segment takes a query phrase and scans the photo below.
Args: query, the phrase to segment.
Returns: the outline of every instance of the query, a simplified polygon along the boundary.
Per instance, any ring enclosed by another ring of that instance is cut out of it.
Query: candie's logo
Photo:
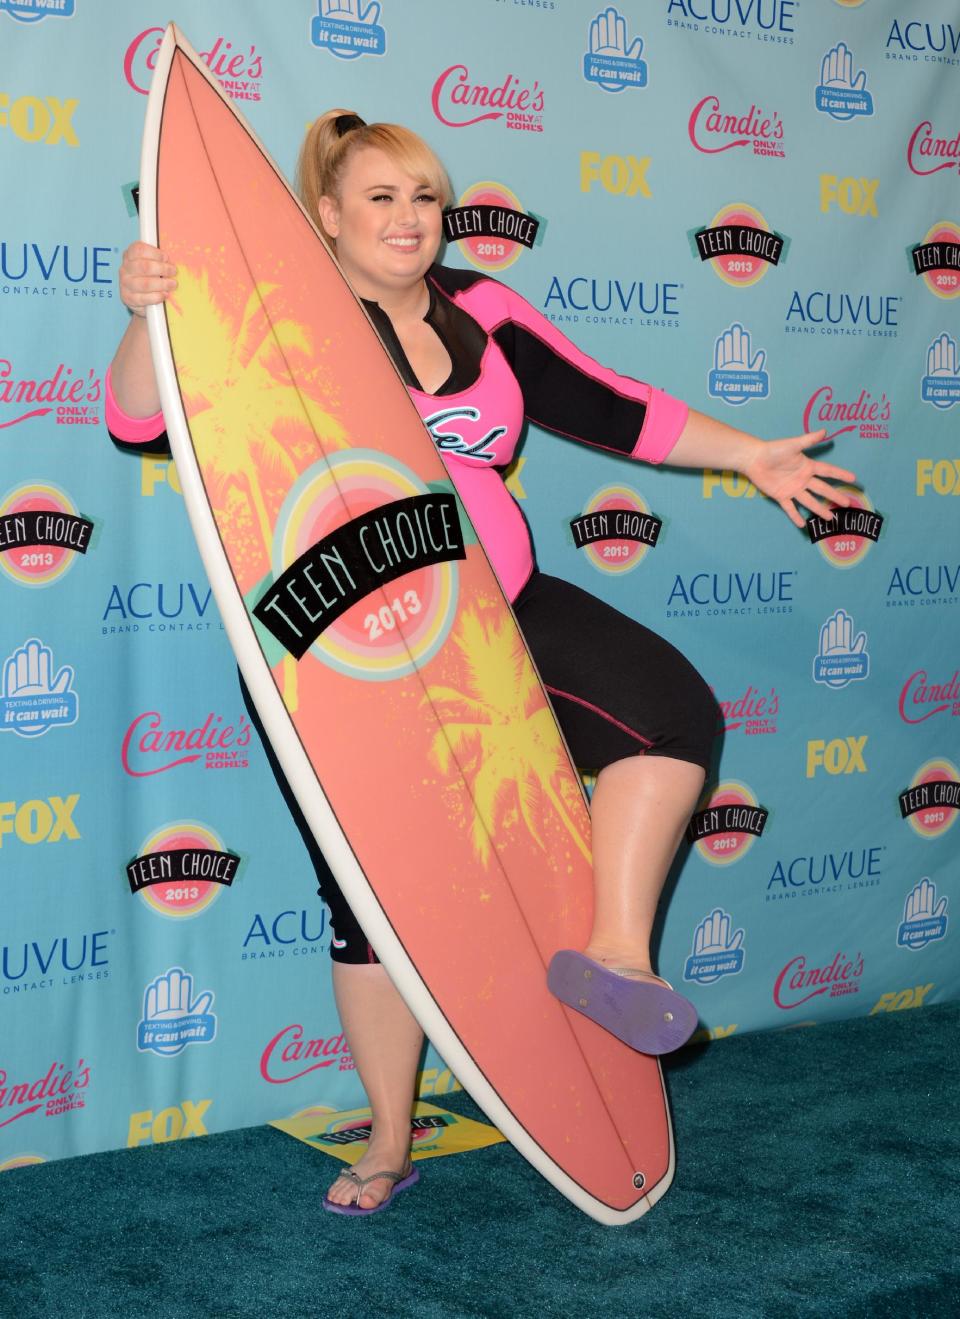
[[[940,221],[929,229],[921,243],[911,249],[912,268],[915,274],[922,278],[928,289],[938,297],[950,300],[960,296],[960,227],[952,221]]]
[[[378,0],[318,0],[318,14],[311,20],[311,41],[314,46],[321,48],[342,59],[352,60],[364,55],[384,55],[386,51],[386,32],[380,23],[381,5]]]
[[[823,384],[816,389],[806,403],[803,415],[803,430],[807,431],[822,428],[828,432],[824,439],[829,440],[853,431],[862,439],[889,439],[892,414],[892,402],[884,390],[878,399],[862,387],[855,398],[852,391],[845,397],[837,397],[832,384]]]
[[[449,241],[458,243],[461,252],[471,264],[482,270],[499,272],[513,264],[524,248],[531,249],[537,241],[541,221],[537,216],[525,213],[522,204],[513,192],[502,183],[482,182],[473,185],[462,194],[456,207],[445,211],[443,219],[444,233]]]
[[[32,144],[79,146],[79,139],[72,119],[80,102],[76,99],[61,100],[51,96],[22,95],[16,96],[0,90],[0,129],[7,128],[20,140]]]
[[[867,494],[850,486],[838,485],[836,489],[842,490],[851,500],[850,506],[834,508],[834,518],[828,520],[812,514],[805,523],[809,539],[832,567],[843,569],[851,568],[862,562],[872,546],[879,538],[884,522],[883,516],[876,512]]]
[[[251,725],[244,715],[240,715],[236,725],[224,723],[225,716],[210,711],[203,721],[189,728],[168,727],[160,711],[145,711],[134,718],[126,730],[121,747],[121,762],[126,773],[132,777],[148,777],[182,766],[202,761],[207,769],[244,769],[248,767],[247,749],[251,741]]]
[[[745,784],[730,779],[719,784],[708,796],[705,803],[694,814],[687,828],[687,837],[703,859],[714,865],[726,866],[743,858],[758,837],[762,835],[769,813],[761,806],[750,788]]]
[[[731,203],[721,208],[707,225],[690,231],[688,236],[693,254],[702,262],[709,262],[715,272],[724,282],[737,287],[746,287],[756,284],[766,273],[769,268],[778,266],[786,257],[790,240],[770,228],[761,212],[748,203]]]
[[[72,500],[62,489],[46,483],[33,482],[14,488],[0,502],[0,569],[21,586],[44,587],[52,585],[69,571],[78,555],[85,555],[90,547],[94,523],[79,513]]]
[[[725,733],[742,731],[745,735],[775,734],[777,730],[776,717],[780,708],[779,697],[775,688],[771,687],[765,695],[751,685],[733,700],[717,699],[722,718],[721,729]]]
[[[197,916],[213,904],[224,888],[232,885],[240,865],[240,857],[226,849],[220,837],[209,827],[196,821],[185,820],[166,824],[153,832],[139,847],[137,856],[126,864],[126,872],[131,892],[141,895],[146,905],[163,915],[180,919]]]
[[[486,82],[475,79],[467,65],[454,63],[440,73],[433,86],[431,99],[434,115],[447,126],[457,128],[488,122],[501,121],[507,129],[543,133],[545,97],[543,88],[536,78],[529,85],[509,71],[501,81]]]
[[[960,772],[950,760],[938,757],[928,761],[916,771],[909,787],[899,795],[900,816],[925,840],[937,840],[952,827],[960,810]]]
[[[960,170],[960,132],[954,126],[938,132],[931,120],[923,120],[915,127],[907,143],[906,156],[908,167],[915,175],[928,176],[944,170]]]
[[[200,57],[220,83],[224,90],[232,99],[259,101],[261,97],[261,82],[263,70],[263,61],[254,44],[237,46],[222,35],[217,37],[208,50],[200,52]],[[163,27],[150,27],[142,31],[131,40],[125,52],[123,69],[127,84],[134,91],[144,95],[148,93],[164,31]]]
[[[337,1066],[338,1070],[354,1070],[354,1063],[343,1033],[329,1038],[304,1039],[303,1026],[298,1023],[283,1027],[267,1044],[261,1056],[260,1073],[262,1079],[272,1084],[287,1084],[315,1071]]]
[[[754,102],[744,111],[741,105],[730,109],[726,104],[722,105],[718,96],[710,94],[698,101],[691,111],[688,122],[688,135],[693,148],[705,154],[715,154],[738,148],[751,148],[755,156],[783,158],[785,154],[783,142],[784,132],[783,122],[778,112],[773,111],[768,114]]]
[[[591,21],[588,34],[588,49],[583,61],[583,77],[608,92],[617,93],[628,87],[641,88],[647,86],[648,72],[646,63],[642,58],[643,38],[638,36],[631,41],[628,37],[627,21],[614,6],[601,10]]]
[[[0,1128],[7,1127],[19,1119],[42,1112],[45,1117],[52,1117],[71,1110],[85,1107],[84,1092],[90,1084],[91,1069],[81,1056],[76,1065],[76,1069],[68,1068],[58,1061],[51,1063],[44,1075],[38,1077],[35,1073],[17,1076],[12,1075],[0,1065]]]
[[[874,112],[872,95],[866,88],[866,72],[862,69],[854,73],[854,54],[842,41],[824,54],[821,61],[820,76],[815,95],[816,109],[839,121],[848,121],[858,117],[872,116]]]
[[[576,547],[584,550],[588,559],[593,566],[603,572],[620,575],[637,567],[643,560],[649,549],[657,545],[662,525],[661,519],[651,513],[644,498],[627,486],[609,486],[597,491],[587,502],[581,515],[571,521],[570,525]]]
[[[0,415],[0,431],[20,423],[54,415],[59,425],[99,425],[100,419],[98,404],[102,395],[102,381],[93,367],[76,370],[61,361],[47,378],[40,379],[19,377],[10,359],[0,358]]]
[[[773,1000],[781,1010],[791,1010],[825,993],[832,998],[859,992],[859,981],[864,969],[864,961],[859,951],[851,958],[839,951],[829,964],[818,967],[809,965],[805,954],[794,957],[786,964],[776,979],[773,991]]]

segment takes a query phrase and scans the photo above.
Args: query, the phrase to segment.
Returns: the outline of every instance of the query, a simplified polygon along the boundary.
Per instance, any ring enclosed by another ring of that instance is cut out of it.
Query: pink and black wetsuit
[[[654,633],[579,588],[536,570],[528,527],[503,478],[522,436],[525,420],[604,451],[655,464],[667,459],[687,419],[686,405],[662,391],[599,365],[576,347],[520,295],[481,273],[433,266],[426,276],[431,299],[425,318],[445,345],[452,363],[451,375],[434,394],[423,392],[386,314],[375,302],[364,303],[440,453],[515,612],[578,767],[595,771],[634,754],[663,755],[709,767],[718,719],[717,704],[699,674],[675,648]],[[350,962],[374,960],[372,952],[334,883],[266,741],[265,749],[316,865],[323,897],[331,907],[336,935],[333,958]],[[120,412],[107,379],[106,418],[111,435],[122,448],[155,451],[167,450],[162,415],[139,421]],[[251,719],[260,727],[250,700]]]

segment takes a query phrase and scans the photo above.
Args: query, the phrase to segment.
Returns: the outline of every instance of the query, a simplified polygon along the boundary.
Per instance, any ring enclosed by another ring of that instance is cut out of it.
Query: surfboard
[[[148,309],[149,334],[167,428],[192,527],[232,648],[277,757],[333,872],[384,966],[440,1054],[495,1125],[552,1185],[593,1218],[614,1226],[640,1217],[666,1192],[674,1171],[673,1138],[660,1066],[554,999],[546,987],[546,967],[556,949],[585,945],[592,913],[589,812],[582,788],[513,614],[421,419],[367,316],[279,169],[176,27],[169,26],[160,49],[147,108],[140,178],[141,235],[178,266],[178,288],[168,303]]]

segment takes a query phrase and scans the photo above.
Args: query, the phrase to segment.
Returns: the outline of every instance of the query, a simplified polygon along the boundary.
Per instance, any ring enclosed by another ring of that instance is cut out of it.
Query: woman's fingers
[[[828,521],[834,519],[834,508],[813,496],[806,490],[796,496],[800,503],[816,516]],[[831,493],[830,498],[834,498]]]
[[[812,492],[831,500],[836,506],[847,507],[852,503],[851,497],[842,490],[814,476],[807,483],[807,488]]]
[[[142,314],[145,306],[162,303],[177,286],[176,267],[160,249],[142,242],[136,242],[125,250],[118,277],[120,297],[128,308],[138,314]]]
[[[852,481],[856,481],[856,474],[849,470],[841,468],[831,464],[816,462],[816,470],[819,475],[839,480]]]
[[[782,499],[777,501],[783,511],[794,525],[801,529],[804,525],[804,521],[792,500]]]

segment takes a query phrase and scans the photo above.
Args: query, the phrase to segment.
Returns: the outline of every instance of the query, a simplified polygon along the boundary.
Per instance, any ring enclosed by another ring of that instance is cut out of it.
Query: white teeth
[[[388,238],[383,241],[390,245],[401,248],[412,248],[418,246],[420,240],[417,238]]]

